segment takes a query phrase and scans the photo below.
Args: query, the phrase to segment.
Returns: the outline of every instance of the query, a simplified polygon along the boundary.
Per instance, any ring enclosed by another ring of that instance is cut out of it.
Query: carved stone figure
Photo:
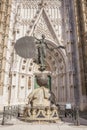
[[[51,95],[49,89],[48,89],[43,86],[34,90],[33,91],[28,97],[28,104],[31,104],[32,107],[36,107],[35,106],[37,107],[38,106],[42,107],[41,106],[45,107],[49,107],[51,105],[50,98]]]
[[[24,119],[26,118],[28,120],[46,120],[50,119],[48,120],[53,120],[55,121],[59,119],[58,113],[58,109],[56,105],[54,104],[56,104],[55,99],[55,95],[51,92],[50,91],[47,87],[46,89],[47,83],[47,77],[45,76],[46,77],[42,76],[37,76],[37,82],[39,86],[40,87],[35,89],[29,94],[28,99],[28,104],[26,104],[26,105],[23,112],[24,118]]]

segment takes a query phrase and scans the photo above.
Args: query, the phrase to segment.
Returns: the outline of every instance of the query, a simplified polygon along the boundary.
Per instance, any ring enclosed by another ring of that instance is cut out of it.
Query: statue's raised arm
[[[45,63],[47,50],[48,48],[51,52],[52,51],[55,49],[62,48],[60,49],[65,49],[65,47],[63,46],[59,46],[52,48],[50,48],[46,42],[45,37],[44,33],[43,35],[42,33],[42,38],[40,39],[36,38],[35,35],[33,35],[36,41],[35,44],[36,44],[36,48],[37,52],[36,50],[37,54],[37,59],[38,63],[40,66],[40,70],[43,71],[46,69],[46,64]]]

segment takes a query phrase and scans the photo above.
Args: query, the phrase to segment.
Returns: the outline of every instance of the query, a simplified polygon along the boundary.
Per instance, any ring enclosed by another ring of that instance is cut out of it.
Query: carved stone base
[[[29,106],[25,107],[24,111],[23,112],[23,116],[21,118],[22,120],[31,121],[54,121],[59,120],[58,111],[57,107],[56,106],[52,107],[40,107],[42,106],[38,107],[40,106],[36,107],[27,107]]]

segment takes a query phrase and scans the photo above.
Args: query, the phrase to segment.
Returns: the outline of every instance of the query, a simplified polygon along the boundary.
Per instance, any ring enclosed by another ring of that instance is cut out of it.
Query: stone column
[[[1,70],[1,75],[0,79],[1,77],[0,81],[1,79],[0,88],[0,92],[2,96],[3,93],[3,88],[5,85],[5,81],[4,83],[5,79],[5,74],[7,76],[8,75],[7,72],[4,71],[6,71],[5,68],[7,61],[8,63],[6,55],[7,49],[8,34],[9,30],[9,24],[10,16],[11,4],[11,0],[9,0],[9,3],[7,0],[3,0],[2,5],[1,17],[0,15],[1,19],[1,25],[0,40],[0,46],[2,50],[2,54],[0,54],[1,59],[0,57],[1,62],[0,60],[1,64],[0,68]]]

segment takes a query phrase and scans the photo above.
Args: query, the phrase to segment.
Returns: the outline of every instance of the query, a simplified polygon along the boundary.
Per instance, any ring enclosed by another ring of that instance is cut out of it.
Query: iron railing
[[[3,112],[2,125],[6,124],[5,123],[6,121],[7,123],[7,121],[12,119],[12,117],[19,118],[17,117],[23,116],[24,106],[20,105],[15,105],[11,106],[4,106]],[[65,106],[66,105],[59,105],[57,106],[58,108],[59,117],[63,120],[63,118],[72,118],[72,123],[74,123],[76,125],[80,125],[79,118],[79,111],[78,107],[75,107],[70,109],[66,109]]]

